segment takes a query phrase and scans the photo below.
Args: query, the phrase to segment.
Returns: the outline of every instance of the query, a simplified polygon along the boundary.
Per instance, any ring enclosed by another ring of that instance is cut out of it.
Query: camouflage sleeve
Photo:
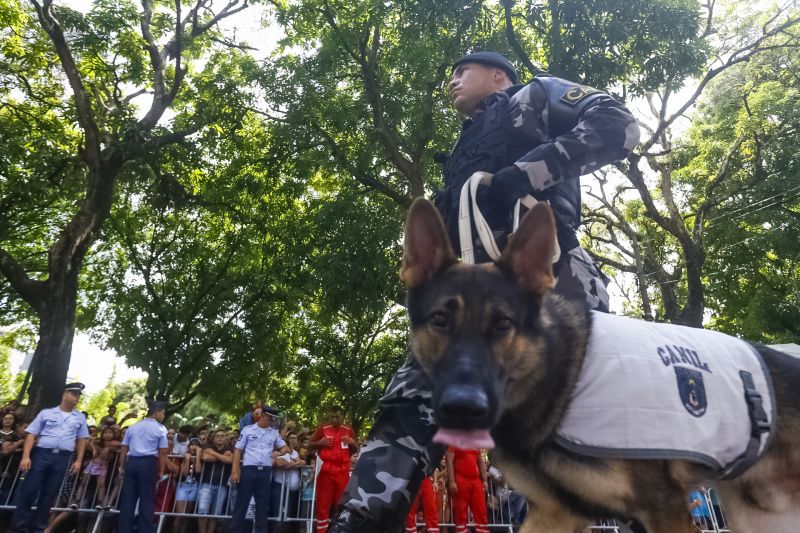
[[[614,161],[624,158],[638,144],[640,136],[639,127],[634,117],[623,104],[597,90],[550,77],[545,84],[531,83],[516,93],[513,97],[528,105],[520,105],[521,112],[515,123],[515,127],[546,128],[545,137],[551,141],[543,143],[521,157],[515,165],[526,174],[534,191],[546,189],[561,180],[578,177],[592,172]],[[527,137],[531,132],[519,132]]]

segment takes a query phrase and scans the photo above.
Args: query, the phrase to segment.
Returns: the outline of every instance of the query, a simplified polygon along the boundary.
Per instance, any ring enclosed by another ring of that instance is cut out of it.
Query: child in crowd
[[[189,514],[193,513],[198,494],[199,486],[199,481],[198,477],[201,472],[203,467],[201,459],[202,449],[199,439],[195,438],[191,438],[188,444],[188,449],[184,455],[181,467],[181,477],[177,487],[175,498],[175,513]],[[188,524],[188,519],[182,518],[176,519],[174,529],[175,533],[183,533],[187,530]]]
[[[72,502],[71,507],[77,509],[86,496],[90,481],[94,480],[96,485],[96,496],[95,500],[97,509],[110,509],[109,492],[105,489],[108,475],[108,465],[116,463],[117,453],[121,446],[121,442],[117,440],[114,428],[110,426],[104,426],[99,437],[89,440],[89,449],[92,458],[86,465],[84,469],[84,475],[77,493],[78,497]]]

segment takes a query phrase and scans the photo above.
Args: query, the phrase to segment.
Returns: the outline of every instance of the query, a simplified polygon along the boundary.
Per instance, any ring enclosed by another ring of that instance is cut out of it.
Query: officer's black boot
[[[376,524],[364,517],[347,509],[343,509],[331,523],[328,529],[328,533],[375,533],[382,531],[380,526]]]

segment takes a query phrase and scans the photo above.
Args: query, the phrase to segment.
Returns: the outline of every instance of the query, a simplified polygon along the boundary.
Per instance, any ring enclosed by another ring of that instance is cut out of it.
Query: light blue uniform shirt
[[[38,437],[37,447],[51,449],[57,449],[67,451],[75,451],[76,439],[88,438],[89,434],[85,416],[76,410],[66,413],[58,407],[43,409],[27,427],[26,432]]]
[[[281,449],[286,445],[285,441],[281,438],[277,430],[271,427],[261,428],[256,424],[242,428],[239,439],[235,446],[238,450],[243,450],[243,466],[257,466],[272,467],[272,451]]]
[[[123,439],[122,444],[128,447],[128,456],[133,457],[157,456],[159,449],[168,447],[167,438],[167,430],[161,423],[154,419],[148,417],[128,428]]]

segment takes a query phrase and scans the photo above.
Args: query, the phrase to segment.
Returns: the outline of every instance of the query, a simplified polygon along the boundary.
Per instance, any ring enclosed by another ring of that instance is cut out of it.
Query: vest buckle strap
[[[763,407],[763,397],[757,390],[751,373],[741,369],[739,373],[743,384],[745,399],[751,424],[750,438],[746,450],[738,460],[727,469],[721,479],[732,479],[741,474],[757,461],[761,449],[762,435],[771,431],[772,425]]]

